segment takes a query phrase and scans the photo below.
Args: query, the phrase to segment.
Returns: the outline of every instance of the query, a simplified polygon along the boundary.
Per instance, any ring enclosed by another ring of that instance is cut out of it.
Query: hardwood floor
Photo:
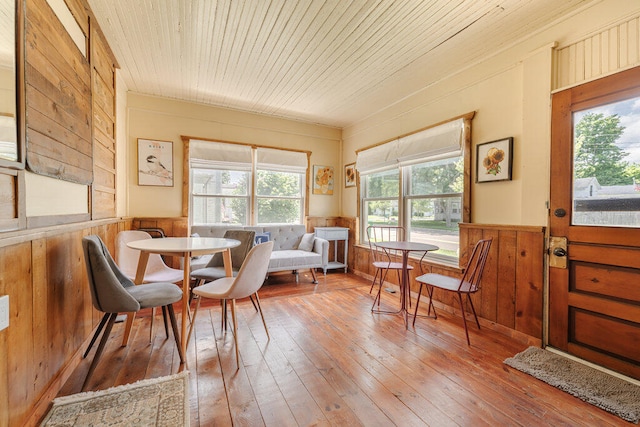
[[[290,275],[271,276],[259,294],[271,336],[268,340],[260,318],[248,300],[240,303],[238,312],[241,367],[237,371],[232,335],[221,331],[219,305],[203,306],[197,318],[194,335],[189,343],[186,368],[190,373],[191,426],[263,425],[278,426],[316,425],[415,426],[494,426],[499,425],[548,426],[630,425],[616,417],[503,364],[504,359],[525,349],[525,345],[493,331],[470,326],[471,346],[467,346],[460,318],[440,311],[438,319],[418,319],[415,328],[405,330],[401,316],[372,314],[370,310],[373,298],[369,293],[369,282],[353,275],[331,272],[316,285],[310,284],[310,277],[302,273],[297,285]],[[149,344],[150,316],[138,316],[129,346],[121,349],[120,344],[124,324],[117,325],[88,388],[95,390],[174,373],[182,370],[174,341],[166,339],[162,326],[154,326],[154,340]],[[79,393],[93,351],[67,381],[59,395]],[[397,306],[398,294],[384,293],[382,303],[390,308]],[[159,315],[155,325],[162,325]]]

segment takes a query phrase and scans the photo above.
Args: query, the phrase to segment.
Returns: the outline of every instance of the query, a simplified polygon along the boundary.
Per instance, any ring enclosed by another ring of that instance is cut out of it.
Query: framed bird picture
[[[143,186],[164,186],[173,187],[173,142],[138,138],[138,185]]]

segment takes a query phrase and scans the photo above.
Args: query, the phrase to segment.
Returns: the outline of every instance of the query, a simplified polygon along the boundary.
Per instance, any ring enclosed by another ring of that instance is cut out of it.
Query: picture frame
[[[171,187],[174,185],[173,180],[173,142],[167,141],[138,138],[138,186],[158,186]]]
[[[344,184],[345,188],[352,187],[356,186],[356,174],[355,163],[349,163],[351,164],[346,164],[344,167]]]
[[[326,195],[333,195],[334,181],[334,168],[331,166],[313,165],[313,194]]]
[[[513,145],[513,137],[509,137],[477,145],[476,150],[476,183],[503,181],[512,179]]]

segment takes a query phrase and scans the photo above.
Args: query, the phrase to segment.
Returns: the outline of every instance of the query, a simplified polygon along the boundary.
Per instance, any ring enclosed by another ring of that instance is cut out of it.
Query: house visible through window
[[[459,251],[459,224],[462,220],[465,186],[464,176],[465,166],[463,144],[465,140],[463,119],[459,119],[358,152],[356,166],[360,174],[361,190],[361,235],[366,237],[366,226],[379,224],[400,225],[406,229],[407,240],[435,244],[441,248],[434,256],[457,260]]]
[[[191,224],[227,224],[248,225],[280,223],[302,224],[304,216],[305,182],[308,164],[307,154],[303,152],[275,149],[238,144],[195,140],[189,142],[190,188],[190,208]]]

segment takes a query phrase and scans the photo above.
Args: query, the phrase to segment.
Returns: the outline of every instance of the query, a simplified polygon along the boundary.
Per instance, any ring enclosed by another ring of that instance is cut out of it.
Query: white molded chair
[[[248,253],[236,277],[224,277],[197,287],[193,289],[193,294],[198,297],[187,339],[187,343],[190,338],[202,297],[223,300],[231,300],[231,309],[237,366],[239,370],[239,355],[237,331],[236,304],[236,299],[254,296],[268,338],[269,336],[268,330],[261,307],[258,292],[265,280],[273,246],[273,240],[254,246]]]
[[[121,271],[131,280],[135,280],[140,253],[140,251],[127,246],[127,243],[134,241],[148,239],[152,239],[152,237],[148,232],[139,230],[125,230],[118,233],[116,237],[116,262]],[[168,282],[175,283],[182,283],[184,276],[184,270],[168,267],[162,258],[160,254],[150,254],[148,260],[143,280],[143,283]],[[155,317],[155,308],[152,308],[152,314],[150,332],[150,341],[153,336],[153,320]],[[163,316],[165,332],[168,335],[168,330],[167,319],[165,310],[163,310]]]
[[[236,277],[250,249],[254,246],[255,234],[254,230],[232,230],[225,231],[224,238],[232,239],[240,241],[240,245],[230,249],[231,253],[232,267],[232,275]],[[214,254],[205,267],[190,272],[191,276],[195,281],[191,288],[191,292],[189,296],[189,306],[193,298],[193,288],[201,285],[227,276],[224,265],[222,253],[219,252]],[[226,302],[221,299],[222,307],[222,325],[226,329],[227,309]],[[257,311],[258,309],[252,297],[250,297],[253,304]]]
[[[116,237],[116,262],[125,275],[131,280],[135,279],[140,253],[140,251],[128,247],[127,243],[134,241],[153,238],[150,234],[144,231],[136,230],[126,230],[118,233]],[[143,283],[159,282],[158,281],[175,283],[182,282],[184,274],[184,270],[172,268],[166,265],[160,254],[150,254],[149,257]]]

